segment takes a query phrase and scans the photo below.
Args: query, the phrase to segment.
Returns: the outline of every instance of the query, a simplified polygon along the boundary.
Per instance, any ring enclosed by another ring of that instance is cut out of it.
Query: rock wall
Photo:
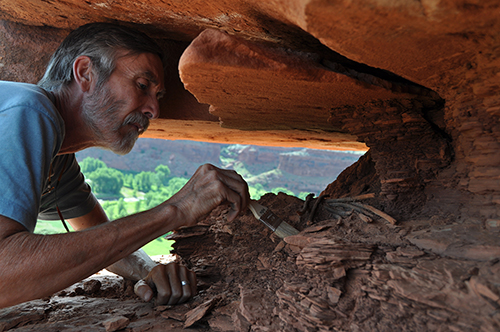
[[[173,94],[162,104],[162,118],[150,127],[149,137],[202,140],[215,142],[367,150],[371,151],[324,190],[325,197],[315,199],[307,210],[297,206],[303,203],[284,196],[262,199],[302,232],[297,238],[280,241],[266,231],[256,232],[248,214],[232,225],[225,224],[223,210],[218,210],[198,228],[178,232],[177,254],[201,275],[200,296],[193,302],[203,314],[199,321],[204,328],[225,331],[229,325],[235,330],[318,331],[341,330],[391,330],[494,331],[500,329],[498,313],[500,295],[498,267],[500,228],[500,125],[500,19],[500,7],[496,1],[368,1],[282,0],[267,2],[219,1],[208,3],[192,0],[180,2],[151,0],[145,3],[129,0],[117,2],[20,0],[0,3],[0,37],[0,78],[35,82],[42,64],[68,30],[86,22],[114,20],[146,30],[172,52],[170,73],[179,71],[168,85]]]
[[[220,209],[196,227],[181,230],[171,237],[176,240],[175,251],[199,275],[201,288],[200,297],[193,306],[211,305],[199,319],[199,324],[213,331],[490,331],[497,331],[500,326],[498,283],[500,264],[497,258],[500,253],[497,236],[483,236],[482,241],[474,242],[482,232],[480,227],[467,226],[462,232],[458,227],[440,225],[441,217],[414,221],[410,224],[396,225],[393,219],[373,207],[375,200],[369,196],[360,196],[356,199],[324,199],[318,204],[313,200],[308,208],[304,208],[304,202],[284,195],[267,195],[259,201],[293,226],[301,230],[300,234],[280,239],[248,213],[232,223],[226,223],[225,216],[227,211]],[[429,240],[429,234],[439,235],[439,239]],[[353,166],[351,170],[359,171],[359,167]]]

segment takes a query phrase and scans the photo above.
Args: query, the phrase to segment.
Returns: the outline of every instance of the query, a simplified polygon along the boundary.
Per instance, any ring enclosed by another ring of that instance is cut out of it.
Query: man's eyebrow
[[[142,74],[150,81],[154,84],[157,85],[159,84],[155,76],[152,72],[148,71],[147,71]]]
[[[160,90],[157,94],[157,98],[159,99],[163,98],[166,93],[166,91],[167,90],[164,89]]]
[[[151,82],[156,85],[159,85],[159,83],[156,78],[154,74],[150,71],[147,71],[143,73],[146,78]],[[159,99],[160,97],[161,99],[166,92],[166,91],[167,90],[163,89],[158,92]]]

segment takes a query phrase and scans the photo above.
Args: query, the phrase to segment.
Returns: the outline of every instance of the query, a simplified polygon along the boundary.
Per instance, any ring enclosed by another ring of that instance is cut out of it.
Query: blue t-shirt
[[[96,201],[82,175],[74,154],[56,156],[62,145],[65,133],[64,122],[54,104],[53,96],[39,87],[31,84],[0,81],[0,187],[2,191],[0,195],[0,215],[8,217],[24,225],[30,232],[34,230],[37,218],[52,220],[59,218],[55,208],[56,203],[65,218],[75,218],[90,212],[95,205]],[[61,172],[64,172],[56,188],[52,189],[57,183]]]

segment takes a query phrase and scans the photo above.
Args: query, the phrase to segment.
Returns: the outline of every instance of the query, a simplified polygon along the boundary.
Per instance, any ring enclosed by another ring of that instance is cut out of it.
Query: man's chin
[[[110,146],[108,148],[115,153],[119,155],[124,155],[129,153],[133,148],[138,138],[138,134],[134,134],[136,135],[129,135],[125,138],[124,138],[117,144],[113,144]]]

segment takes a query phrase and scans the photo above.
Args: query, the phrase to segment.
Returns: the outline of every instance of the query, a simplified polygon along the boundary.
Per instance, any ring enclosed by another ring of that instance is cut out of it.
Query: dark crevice
[[[267,46],[272,47],[280,47],[292,50],[292,52],[304,52],[309,53],[316,58],[317,62],[328,69],[354,78],[362,82],[382,87],[392,91],[428,97],[437,100],[441,99],[437,93],[432,90],[404,78],[386,70],[369,66],[352,60],[334,51],[323,44],[316,38],[296,25],[288,24],[258,12],[249,13],[261,26],[266,28],[264,31],[272,42]],[[267,44],[266,40],[254,41]]]

